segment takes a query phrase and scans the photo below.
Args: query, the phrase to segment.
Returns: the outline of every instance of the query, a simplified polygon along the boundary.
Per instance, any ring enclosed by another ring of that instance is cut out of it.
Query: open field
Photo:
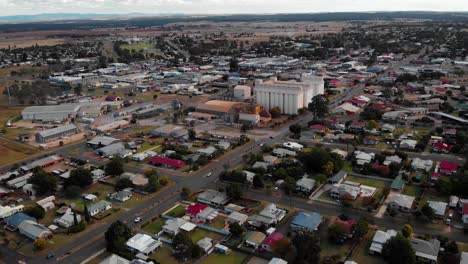
[[[39,153],[39,150],[34,149],[18,143],[7,140],[4,140],[0,138],[0,151],[2,158],[0,161],[0,165],[5,165],[17,162],[37,154]]]
[[[134,50],[138,51],[143,50],[154,48],[154,44],[146,43],[136,43],[134,44],[130,44],[122,45],[122,47],[123,49]]]
[[[25,48],[37,45],[40,46],[52,46],[56,45],[63,44],[65,43],[65,39],[58,38],[56,39],[46,39],[22,38],[18,38],[20,39],[8,40],[0,40],[0,48],[16,47],[17,48]]]

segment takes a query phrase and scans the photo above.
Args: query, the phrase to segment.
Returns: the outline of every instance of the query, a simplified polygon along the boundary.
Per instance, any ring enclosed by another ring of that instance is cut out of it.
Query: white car
[[[212,174],[212,172],[208,173],[206,177],[210,177]]]
[[[141,217],[137,217],[134,221],[136,223],[140,222],[142,219]]]

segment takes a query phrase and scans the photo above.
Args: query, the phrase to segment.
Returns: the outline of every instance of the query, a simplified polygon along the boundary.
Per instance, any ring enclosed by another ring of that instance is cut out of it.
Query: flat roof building
[[[61,105],[32,106],[26,108],[22,112],[22,116],[23,120],[34,121],[44,121],[48,122],[55,121],[63,121],[77,116],[79,112],[80,108],[80,104],[63,104]]]
[[[46,143],[50,141],[56,140],[61,138],[79,133],[79,129],[73,124],[69,124],[67,125],[61,126],[51,129],[43,131],[40,132],[35,135],[36,139],[36,142],[41,143]]]

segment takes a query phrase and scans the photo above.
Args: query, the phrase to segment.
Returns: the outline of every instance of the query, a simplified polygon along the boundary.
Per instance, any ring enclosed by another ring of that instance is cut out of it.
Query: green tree
[[[183,187],[181,191],[181,198],[185,200],[189,198],[191,194],[191,192],[190,188],[186,187]]]
[[[33,172],[33,176],[29,179],[29,183],[31,183],[36,191],[38,195],[42,195],[51,193],[55,190],[57,186],[58,180],[57,176],[54,175],[50,173],[48,173],[39,168],[38,168]]]
[[[118,176],[124,173],[124,160],[119,157],[114,157],[110,162],[106,164],[105,169],[105,173],[110,176]]]
[[[429,221],[434,219],[435,217],[435,213],[433,209],[426,203],[421,209],[421,214]]]
[[[29,207],[24,210],[24,213],[39,220],[40,219],[42,219],[45,215],[45,211],[41,206],[37,205],[35,206]]]
[[[174,256],[180,260],[185,260],[192,257],[192,252],[194,245],[193,241],[192,240],[188,235],[187,233],[183,232],[179,232],[174,238],[172,242],[173,247],[175,252]]]
[[[190,140],[195,140],[196,138],[196,134],[195,130],[191,128],[191,129],[188,130],[188,136]]]
[[[323,172],[329,177],[333,175],[334,171],[334,166],[333,162],[330,161],[326,163],[323,167]]]
[[[397,234],[396,236],[389,239],[383,246],[382,255],[386,261],[390,264],[401,264],[403,263],[408,264],[412,264],[416,263],[415,256],[415,252],[411,245],[410,241],[401,234]]]
[[[159,178],[157,175],[154,174],[152,175],[147,176],[148,180],[148,184],[145,186],[145,190],[148,192],[152,193],[157,191],[160,189],[160,185]]]
[[[446,176],[439,178],[439,179],[436,184],[436,187],[439,192],[447,195],[452,193],[453,191],[453,186],[452,181],[449,177],[445,177]]]
[[[169,183],[169,178],[167,176],[164,176],[160,177],[159,181],[160,185],[165,186]]]
[[[369,231],[369,224],[367,220],[365,219],[361,219],[353,226],[354,236],[355,237],[359,239],[365,236]]]
[[[300,134],[302,129],[302,127],[298,124],[294,124],[289,127],[290,132],[292,132],[294,134]]]
[[[276,118],[280,117],[281,113],[281,109],[277,106],[273,107],[271,110],[270,108],[270,113],[272,117],[272,118]]]
[[[64,185],[67,186],[75,185],[83,188],[88,186],[92,184],[93,182],[92,174],[91,174],[90,170],[89,170],[82,168],[78,168],[70,172],[70,177],[65,180]]]
[[[127,225],[122,222],[118,220],[117,222],[112,223],[105,233],[105,237],[107,244],[107,249],[109,252],[116,253],[122,256],[131,254],[130,253],[125,244],[132,236],[132,231]]]
[[[243,191],[241,185],[235,183],[231,183],[225,187],[226,195],[232,199],[234,200],[238,200],[242,197]]]
[[[256,174],[253,179],[252,183],[253,187],[258,188],[263,188],[264,186],[263,178],[262,175],[258,174]]]
[[[413,232],[413,228],[410,224],[406,224],[402,227],[401,232],[401,233],[405,238],[410,239],[412,236]]]
[[[128,188],[133,187],[133,184],[131,180],[127,178],[121,178],[120,180],[119,178],[115,184],[115,190],[118,191]]]
[[[90,222],[91,218],[89,211],[89,210],[86,204],[84,206],[84,217],[86,222]]]
[[[238,223],[234,223],[230,225],[229,226],[229,230],[231,234],[235,237],[241,237],[243,232],[244,232],[244,230]]]
[[[47,240],[46,242],[45,238],[39,237],[41,238],[36,239],[33,244],[33,245],[35,249],[40,251],[41,250],[45,249],[47,245]]]
[[[329,226],[327,232],[328,238],[332,241],[336,241],[342,238],[345,234],[345,230],[343,226],[339,224],[333,224]]]
[[[323,95],[317,95],[312,98],[312,100],[308,106],[308,110],[313,113],[315,119],[316,118],[323,119],[329,111],[328,106],[328,102],[327,98]]]
[[[367,128],[371,130],[371,129],[375,129],[379,128],[379,124],[374,120],[370,120],[368,123]]]
[[[65,197],[69,198],[70,199],[74,199],[79,197],[82,192],[82,189],[79,187],[75,185],[72,185],[65,187],[64,193]]]
[[[235,72],[239,71],[239,61],[235,58],[231,59],[231,60],[229,64],[230,68],[230,72]]]
[[[299,264],[316,264],[320,263],[320,256],[321,250],[320,243],[320,239],[317,234],[302,233],[297,235],[292,239],[292,243],[295,249],[296,254],[295,261],[292,263]]]

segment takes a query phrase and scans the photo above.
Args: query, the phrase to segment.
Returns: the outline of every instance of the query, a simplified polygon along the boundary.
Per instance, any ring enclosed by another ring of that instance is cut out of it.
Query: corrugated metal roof
[[[69,124],[67,125],[61,126],[51,129],[40,132],[38,134],[43,137],[47,137],[53,135],[79,129],[73,124]]]

